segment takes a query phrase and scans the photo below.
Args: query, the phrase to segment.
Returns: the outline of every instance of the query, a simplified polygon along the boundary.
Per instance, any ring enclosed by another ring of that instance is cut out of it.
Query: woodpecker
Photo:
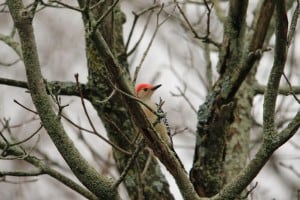
[[[152,111],[146,107],[147,106],[142,105],[142,108],[145,114],[149,121],[149,122],[153,124],[156,131],[160,136],[163,141],[170,147],[172,148],[172,140],[171,140],[169,127],[167,123],[166,117],[164,116],[161,118],[154,113],[152,112],[154,111],[158,113],[158,114],[162,114],[163,112],[161,108],[161,106],[159,106],[153,102],[151,98],[154,92],[160,87],[161,87],[161,84],[154,86],[148,83],[142,83],[137,85],[136,90],[136,96],[144,103],[152,109]]]

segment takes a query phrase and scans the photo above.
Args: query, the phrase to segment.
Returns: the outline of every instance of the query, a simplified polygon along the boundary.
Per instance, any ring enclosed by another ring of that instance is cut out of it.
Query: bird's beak
[[[160,85],[157,85],[151,88],[152,91],[154,91],[160,87],[162,86],[162,84],[158,84]]]

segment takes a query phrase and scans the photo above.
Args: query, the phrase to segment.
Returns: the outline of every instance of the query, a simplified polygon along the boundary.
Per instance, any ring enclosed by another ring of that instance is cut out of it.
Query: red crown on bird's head
[[[142,89],[146,88],[150,89],[153,88],[153,85],[152,85],[148,83],[141,83],[137,85],[136,88],[136,93],[137,95],[139,91],[140,92]]]

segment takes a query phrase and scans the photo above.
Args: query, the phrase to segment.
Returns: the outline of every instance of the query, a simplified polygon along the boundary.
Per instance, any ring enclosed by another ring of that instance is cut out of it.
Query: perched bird
[[[161,85],[161,84],[154,86],[148,83],[142,83],[137,85],[136,90],[136,96],[145,104],[153,110],[148,110],[150,109],[143,105],[142,104],[142,108],[145,114],[149,121],[153,124],[156,131],[160,136],[161,139],[168,145],[175,156],[179,162],[182,168],[185,170],[183,163],[181,161],[178,156],[173,147],[173,143],[172,141],[170,128],[168,124],[167,119],[161,107],[163,103],[159,105],[155,104],[152,100],[151,98],[156,89],[158,89]],[[157,113],[153,113],[153,111],[155,112]]]
[[[172,142],[171,140],[169,127],[165,116],[159,116],[155,113],[153,113],[153,111],[158,113],[159,114],[163,114],[161,107],[154,103],[151,98],[153,94],[161,85],[161,84],[154,86],[148,83],[142,83],[137,85],[136,90],[136,96],[144,103],[152,109],[152,111],[148,108],[142,104],[142,108],[144,112],[150,123],[152,123],[156,131],[160,136],[163,141],[170,147],[172,148]]]

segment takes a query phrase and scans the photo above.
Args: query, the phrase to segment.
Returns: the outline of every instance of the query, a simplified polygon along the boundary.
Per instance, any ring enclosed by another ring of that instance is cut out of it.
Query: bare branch
[[[141,41],[146,31],[150,21],[152,15],[154,11],[153,10],[160,7],[158,4],[157,4],[143,10],[138,13],[133,12],[134,18],[129,34],[128,38],[125,45],[125,49],[127,53],[127,56],[131,55],[137,47]],[[150,12],[146,20],[145,25],[141,34],[135,45],[133,45],[133,47],[129,52],[128,50],[131,39],[135,28],[137,23],[138,19],[147,12]]]
[[[36,131],[26,138],[20,141],[15,143],[9,144],[9,147],[8,148],[12,146],[14,146],[22,144],[28,141],[32,138],[38,133],[39,133],[39,132],[42,128],[44,126],[40,126]]]
[[[176,5],[185,22],[187,23],[188,27],[191,31],[196,39],[204,40],[202,41],[205,42],[210,43],[219,48],[221,47],[221,45],[217,43],[210,38],[209,39],[210,31],[210,18],[211,10],[213,6],[213,3],[211,7],[210,8],[206,0],[204,1],[204,5],[205,5],[208,11],[207,16],[207,22],[206,35],[204,36],[199,36],[197,32],[192,25],[182,9],[179,4],[176,0],[174,0],[174,2]]]
[[[10,67],[14,65],[20,61],[22,60],[20,59],[15,59],[17,60],[7,63],[3,63],[5,62],[0,61],[0,65],[7,67]]]
[[[279,165],[289,170],[293,173],[299,178],[300,178],[300,172],[297,171],[294,167],[290,165],[286,165],[285,163],[281,162],[279,162]]]
[[[53,0],[49,0],[50,4],[45,3],[43,0],[37,0],[41,2],[41,4],[46,6],[53,7],[53,6],[57,8],[65,8],[79,12],[83,12],[84,11],[80,9],[80,8],[72,6],[62,2],[63,1]],[[61,5],[61,7],[55,6],[52,4],[55,3],[58,5]]]
[[[96,196],[66,176],[55,170],[49,167],[47,163],[45,163],[33,156],[24,153],[20,148],[16,147],[10,147],[8,153],[16,158],[21,158],[23,159],[34,166],[37,167],[36,171],[30,172],[23,172],[23,176],[26,175],[30,176],[36,174],[36,175],[47,174],[52,177],[64,184],[75,191],[86,197],[86,198],[95,200],[98,199]],[[6,175],[12,175],[17,176],[21,175],[22,177],[22,172],[19,172],[15,171],[13,172],[6,172]],[[6,144],[0,141],[0,148],[2,149],[6,148]]]
[[[22,180],[23,181],[17,180],[19,181],[8,180],[6,176],[3,176],[0,180],[0,182],[3,182],[11,184],[17,184],[30,183],[38,181],[36,180],[38,179]]]
[[[85,105],[83,94],[82,94],[78,78],[79,75],[77,74],[75,74],[75,77],[79,93],[81,98],[81,102],[86,116],[89,122],[89,123],[93,130],[93,132],[103,140],[109,144],[114,148],[119,151],[125,154],[130,155],[130,152],[129,152],[114,144],[102,136],[103,135],[98,134],[98,133],[88,113],[87,109]]]
[[[287,48],[289,47],[295,35],[295,32],[297,24],[298,18],[300,11],[299,4],[299,0],[297,0],[297,5],[293,14],[292,20],[291,21],[290,28],[287,39]]]
[[[229,183],[216,195],[211,199],[214,200],[232,199],[234,198],[244,190],[251,181],[256,177],[258,173],[265,164],[269,159],[274,151],[291,138],[296,132],[300,126],[300,113],[299,111],[285,129],[275,136],[274,140],[264,140],[263,144],[259,149],[255,156],[243,170]]]
[[[126,98],[126,103],[130,106],[130,111],[133,115],[134,123],[139,127],[143,134],[146,140],[148,145],[154,150],[155,154],[160,160],[167,168],[174,177],[183,196],[187,199],[200,199],[196,193],[187,175],[185,170],[181,168],[181,164],[171,150],[165,143],[161,142],[153,127],[145,117],[145,115],[141,107],[136,101],[131,98]],[[103,61],[106,65],[111,66],[106,68],[109,73],[118,78],[117,80],[114,80],[117,85],[124,94],[132,94],[132,88],[129,84],[127,79],[122,75],[120,64],[111,51],[102,34],[98,30],[95,33],[89,36],[91,40],[95,43],[96,50],[102,55]],[[111,84],[114,85],[114,83]]]
[[[25,177],[38,176],[44,174],[42,170],[40,168],[39,170],[29,171],[0,171],[0,177],[6,176],[10,176]]]
[[[300,126],[300,112],[297,113],[284,130],[277,134],[274,123],[274,114],[275,105],[279,83],[280,78],[282,74],[284,66],[286,53],[287,26],[287,22],[285,6],[285,2],[278,0],[276,2],[276,43],[275,58],[273,67],[271,71],[265,98],[264,109],[264,126],[263,124],[264,138],[263,143],[253,159],[249,163],[237,176],[233,181],[229,183],[224,187],[222,191],[213,198],[214,200],[219,199],[228,199],[235,198],[237,194],[240,194],[243,189],[249,184],[269,159],[274,151],[291,138],[296,132]],[[271,90],[274,90],[272,95]]]
[[[264,98],[263,113],[263,125],[264,139],[268,139],[268,140],[272,139],[272,135],[276,133],[275,128],[275,108],[278,90],[281,77],[282,76],[286,60],[287,48],[287,32],[288,24],[285,7],[285,2],[280,4],[277,0],[276,9],[276,32],[275,30],[276,35],[276,39],[274,59],[272,70],[271,70]]]
[[[20,103],[16,100],[14,98],[14,102],[26,110],[35,114],[38,115],[38,112],[35,111],[27,107]]]
[[[192,104],[189,99],[186,95],[185,92],[186,94],[186,87],[185,87],[183,92],[178,86],[177,89],[179,92],[179,94],[176,94],[171,92],[172,95],[176,97],[183,97],[186,102],[187,102],[190,107],[194,112],[196,114],[197,114],[197,110],[196,109]]]
[[[146,57],[147,56],[150,49],[154,40],[159,29],[168,19],[171,15],[169,15],[164,19],[160,22],[159,19],[160,15],[163,10],[164,6],[164,4],[162,4],[160,9],[156,15],[156,26],[154,31],[145,51],[146,52],[144,52],[139,64],[136,68],[134,74],[133,80],[133,84],[135,85],[138,74]]]
[[[142,137],[140,137],[140,140],[139,138],[136,144],[136,147],[130,158],[129,158],[125,167],[118,180],[114,183],[113,187],[116,188],[119,186],[124,179],[130,169],[130,167],[136,158],[137,158],[138,154],[140,151],[143,145],[141,144],[142,140]]]
[[[299,104],[300,104],[300,100],[299,99],[296,95],[288,78],[283,71],[283,76],[288,84],[289,90],[292,95],[294,98],[298,103]]]
[[[278,93],[279,95],[283,95],[287,96],[292,94],[294,93],[295,95],[300,94],[300,86],[293,86],[289,87],[291,86],[285,87],[286,86],[282,86],[278,88]],[[264,94],[266,90],[266,86],[260,84],[256,84],[255,83],[254,90],[256,94],[260,94],[260,95]]]

